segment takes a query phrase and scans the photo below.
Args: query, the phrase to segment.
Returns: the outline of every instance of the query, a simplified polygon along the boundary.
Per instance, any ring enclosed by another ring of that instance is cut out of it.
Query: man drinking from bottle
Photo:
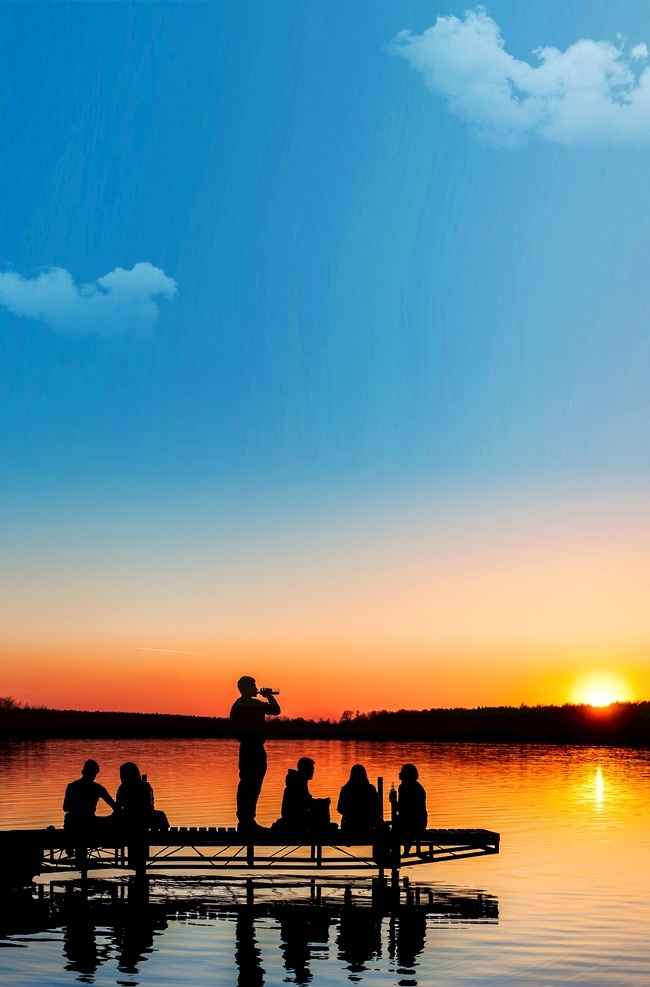
[[[255,678],[248,676],[242,676],[237,683],[241,695],[231,707],[230,718],[240,744],[239,761],[239,782],[237,792],[237,807],[238,831],[253,836],[256,826],[255,819],[257,803],[267,767],[267,758],[264,745],[265,737],[265,717],[278,715],[281,711],[272,689],[268,688],[257,689]],[[264,700],[256,698],[260,694]]]

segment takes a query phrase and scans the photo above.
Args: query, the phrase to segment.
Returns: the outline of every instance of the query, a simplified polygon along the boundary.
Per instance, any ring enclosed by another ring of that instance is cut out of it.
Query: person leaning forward
[[[237,815],[239,831],[250,831],[254,829],[257,804],[267,767],[267,758],[264,745],[265,737],[265,717],[279,715],[281,710],[270,689],[258,690],[254,678],[250,676],[242,676],[237,683],[241,695],[231,707],[230,718],[240,744],[239,759],[239,782],[237,790]],[[263,696],[265,701],[258,699],[257,695]]]

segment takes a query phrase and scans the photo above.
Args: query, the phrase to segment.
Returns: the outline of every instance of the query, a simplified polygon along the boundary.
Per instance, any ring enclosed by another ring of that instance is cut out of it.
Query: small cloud
[[[161,297],[172,298],[177,294],[176,281],[148,262],[140,262],[130,270],[118,268],[88,284],[76,285],[68,271],[62,268],[48,268],[32,279],[24,278],[11,270],[0,274],[0,303],[17,316],[42,322],[58,332],[72,334],[98,334],[108,336],[127,334],[148,335],[152,333],[160,312],[157,299]]]
[[[453,16],[438,17],[434,25],[418,36],[404,30],[395,37],[388,50],[406,59],[410,67],[422,75],[427,86],[446,99],[448,110],[465,121],[486,140],[506,146],[516,146],[533,134],[549,141],[568,144],[650,143],[650,68],[641,65],[648,57],[648,48],[642,41],[626,53],[622,37],[618,47],[611,42],[581,39],[563,51],[548,46],[534,50],[538,65],[512,57],[506,50],[499,25],[480,6],[465,13],[463,20]]]
[[[646,44],[642,42],[633,47],[630,52],[631,57],[635,59],[642,60],[647,59],[649,54],[648,49]]]

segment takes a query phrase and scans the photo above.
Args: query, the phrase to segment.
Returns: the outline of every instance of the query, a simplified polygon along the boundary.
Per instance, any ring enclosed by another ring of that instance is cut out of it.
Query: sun
[[[631,691],[628,684],[619,673],[591,673],[583,676],[576,682],[572,691],[572,698],[574,702],[589,705],[593,707],[605,707],[617,702],[625,702],[631,700]]]

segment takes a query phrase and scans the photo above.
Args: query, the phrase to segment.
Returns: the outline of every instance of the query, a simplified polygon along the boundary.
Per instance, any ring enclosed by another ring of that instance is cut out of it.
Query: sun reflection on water
[[[601,811],[605,800],[605,788],[603,774],[601,766],[599,764],[596,768],[594,790],[594,799],[596,811]]]

